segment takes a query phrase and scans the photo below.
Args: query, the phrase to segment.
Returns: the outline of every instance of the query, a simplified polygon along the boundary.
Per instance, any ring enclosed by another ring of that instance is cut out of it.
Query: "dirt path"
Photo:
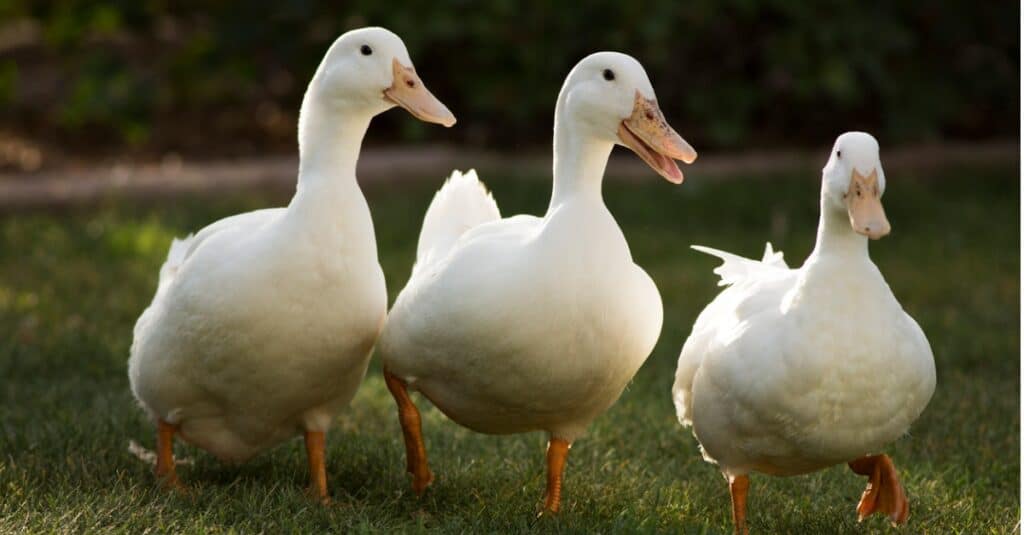
[[[30,174],[0,174],[0,211],[89,204],[112,196],[135,199],[156,199],[185,194],[210,194],[254,189],[293,190],[298,160],[292,156],[197,163],[170,160],[158,165],[122,165],[69,169]],[[439,184],[452,169],[477,168],[484,179],[490,174],[533,176],[550,176],[550,155],[542,153],[523,155],[463,152],[447,147],[420,148],[371,148],[363,151],[356,171],[362,183],[416,180],[431,180]],[[910,169],[916,170],[965,165],[1007,165],[1019,162],[1019,144],[1015,141],[932,145],[897,148],[882,154],[887,172]],[[694,165],[682,167],[684,172],[691,179],[717,178],[750,174],[762,175],[796,171],[816,174],[824,160],[820,151],[726,153],[702,155]],[[615,180],[639,179],[654,176],[639,159],[617,150],[608,165],[607,176]]]

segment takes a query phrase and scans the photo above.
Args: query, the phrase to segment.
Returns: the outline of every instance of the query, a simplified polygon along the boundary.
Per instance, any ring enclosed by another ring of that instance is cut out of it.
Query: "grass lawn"
[[[0,215],[0,532],[167,531],[205,532],[372,531],[506,532],[510,531],[727,533],[731,531],[728,488],[714,466],[701,461],[694,438],[677,424],[670,397],[677,355],[699,310],[716,294],[715,260],[687,248],[692,242],[759,257],[767,239],[784,251],[790,265],[799,265],[812,247],[817,217],[819,184],[816,177],[770,176],[706,182],[693,171],[686,185],[676,188],[653,176],[640,183],[606,183],[604,196],[628,237],[635,257],[659,285],[665,306],[665,324],[658,347],[620,400],[572,448],[561,515],[537,519],[544,483],[544,436],[540,433],[500,437],[475,434],[447,420],[420,397],[428,451],[437,480],[421,500],[410,492],[396,412],[375,362],[353,403],[328,436],[328,479],[335,503],[323,508],[305,497],[306,461],[300,441],[289,442],[240,467],[221,465],[204,452],[179,444],[176,454],[196,461],[179,472],[192,491],[183,497],[156,490],[150,468],[127,451],[131,438],[152,449],[155,434],[129,393],[126,364],[134,320],[150,300],[169,241],[228,214],[284,202],[269,195],[175,200],[157,206],[118,202],[67,212]],[[910,524],[902,533],[1008,533],[1019,521],[1019,182],[1016,168],[977,168],[928,173],[890,173],[885,202],[894,233],[871,246],[873,256],[900,301],[928,334],[937,360],[938,388],[930,405],[908,435],[889,448],[911,500]],[[812,475],[785,479],[753,476],[749,505],[751,530],[756,533],[890,532],[881,516],[857,525],[854,507],[867,481],[841,466]],[[422,215],[439,181],[367,189],[390,293],[394,298],[409,274]],[[541,213],[546,206],[551,183],[544,179],[489,179],[504,213]]]

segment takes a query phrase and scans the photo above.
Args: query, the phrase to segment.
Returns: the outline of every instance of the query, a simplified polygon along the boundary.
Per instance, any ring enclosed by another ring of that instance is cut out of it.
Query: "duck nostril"
[[[416,84],[414,80],[410,79],[407,79],[405,82],[406,86],[410,88],[414,88]]]
[[[648,111],[645,114],[646,118],[649,120],[654,120],[655,118],[654,114],[652,112]]]

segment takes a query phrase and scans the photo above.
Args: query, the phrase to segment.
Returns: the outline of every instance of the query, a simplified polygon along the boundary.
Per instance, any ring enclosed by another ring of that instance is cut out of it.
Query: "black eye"
[[[841,158],[841,151],[837,151],[836,154],[836,156],[837,158]]]
[[[609,69],[605,69],[603,72],[603,78],[608,81],[612,81],[616,78],[614,72]]]
[[[367,56],[371,55],[373,51],[372,50],[370,46],[363,44],[360,49],[362,55]]]

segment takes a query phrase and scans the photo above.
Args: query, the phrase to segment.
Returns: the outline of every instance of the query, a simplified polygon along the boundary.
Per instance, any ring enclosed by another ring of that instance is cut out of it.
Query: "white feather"
[[[427,209],[421,229],[417,250],[417,262],[414,271],[421,266],[430,264],[434,260],[445,255],[459,238],[468,230],[478,225],[501,218],[499,209],[492,195],[479,179],[475,170],[471,169],[464,174],[457,170],[453,171],[449,177],[435,195]]]
[[[329,50],[304,98],[299,129],[301,163],[297,191],[288,207],[259,210],[224,218],[183,240],[174,240],[162,269],[155,298],[136,323],[128,367],[132,392],[149,417],[179,426],[179,437],[228,461],[242,461],[303,431],[326,431],[354,395],[363,377],[386,313],[387,296],[369,208],[355,178],[356,156],[363,138],[348,133],[366,131],[368,118],[391,107],[379,98],[381,86],[393,79],[393,59],[410,65],[403,42],[392,33],[380,28],[366,28],[343,35]],[[358,62],[349,61],[363,43],[370,43],[379,54]],[[360,105],[359,113],[342,113]]]
[[[385,367],[431,400],[447,416],[470,429],[499,434],[542,430],[570,442],[582,434],[591,421],[612,405],[653,349],[661,329],[662,309],[659,292],[645,272],[633,262],[625,237],[600,196],[601,175],[613,146],[608,140],[631,110],[637,90],[650,87],[644,71],[634,59],[615,53],[600,53],[583,60],[568,76],[556,106],[554,192],[545,217],[522,215],[499,219],[497,206],[472,174],[454,174],[431,204],[420,239],[417,269],[393,305],[377,348]],[[619,82],[611,85],[602,76],[602,69],[614,68]]]
[[[846,135],[839,138],[830,164],[824,169],[818,242],[813,253],[800,268],[791,270],[769,243],[760,262],[698,245],[693,248],[724,260],[715,271],[726,288],[702,311],[680,353],[673,393],[679,422],[692,428],[706,460],[717,463],[726,475],[733,476],[758,471],[779,476],[805,473],[881,451],[890,442],[904,435],[926,406],[935,389],[935,364],[929,344],[917,323],[905,313],[868,254],[867,238],[853,232],[841,195],[850,171],[838,162],[838,150],[863,169],[881,168],[873,138],[864,134]]]
[[[719,286],[727,286],[765,275],[777,274],[779,270],[789,270],[788,266],[784,261],[782,251],[774,252],[771,243],[767,241],[762,261],[749,259],[727,252],[699,245],[691,245],[692,249],[723,259],[723,264],[712,271],[720,276]]]

